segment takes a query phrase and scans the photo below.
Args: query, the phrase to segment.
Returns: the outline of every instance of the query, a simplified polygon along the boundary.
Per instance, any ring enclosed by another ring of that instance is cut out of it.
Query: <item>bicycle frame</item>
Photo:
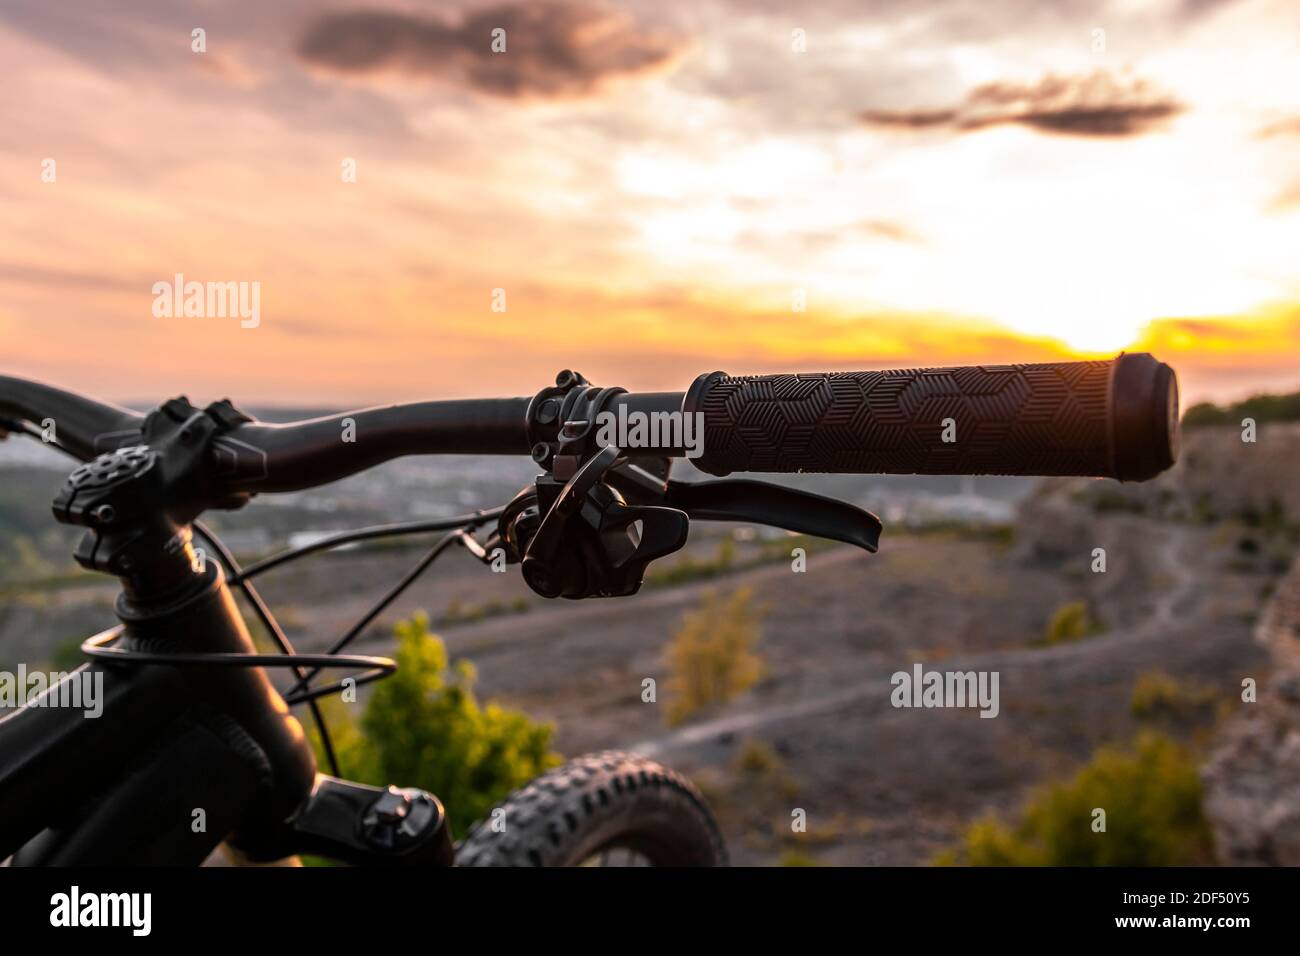
[[[70,852],[92,861],[107,848],[116,849],[108,857],[123,862],[199,862],[225,834],[224,823],[265,830],[274,807],[285,818],[309,791],[316,769],[301,728],[262,672],[249,670],[217,675],[160,666],[129,668],[94,662],[87,666],[106,688],[102,714],[93,720],[74,710],[28,705],[0,724],[0,853],[11,853],[45,827],[53,830],[35,855],[43,862],[64,861]],[[193,593],[170,606],[142,612],[123,599],[118,606],[124,620],[123,639],[134,646],[173,647],[181,634],[186,647],[252,652],[253,646],[219,568],[213,566]],[[200,740],[205,762],[238,785],[209,790],[202,779],[183,771],[190,763],[195,742]],[[89,799],[100,803],[73,835],[60,826],[68,814]],[[158,801],[196,815],[197,827],[159,812]],[[268,771],[274,795],[257,807],[251,795]],[[218,707],[213,700],[217,689],[228,695]]]
[[[65,678],[103,680],[102,712],[92,720],[77,709],[43,706],[59,687],[0,721],[0,860],[13,854],[15,865],[96,863],[187,865],[199,864],[232,832],[243,856],[265,862],[308,851],[348,862],[450,865],[452,858],[443,809],[435,796],[418,793],[414,806],[427,809],[424,830],[395,853],[358,834],[368,812],[393,792],[320,774],[303,729],[285,702],[308,703],[338,688],[337,683],[283,696],[272,687],[263,667],[238,666],[266,659],[256,653],[221,564],[204,566],[198,586],[182,600],[145,612],[123,594],[117,605],[123,624],[88,639],[82,649],[98,657]],[[270,633],[283,634],[249,579],[296,558],[352,542],[460,526],[437,543],[432,558],[496,512],[485,512],[456,519],[360,529],[272,557],[243,571],[211,532],[199,524],[196,529],[224,562]],[[265,663],[294,666],[300,689],[323,667],[371,665],[358,683],[384,676],[395,666],[384,659],[336,654],[433,562],[427,556],[326,654],[275,657]],[[331,763],[328,733],[322,722],[319,728]],[[175,665],[156,661],[170,649]],[[212,667],[215,657],[232,666]]]

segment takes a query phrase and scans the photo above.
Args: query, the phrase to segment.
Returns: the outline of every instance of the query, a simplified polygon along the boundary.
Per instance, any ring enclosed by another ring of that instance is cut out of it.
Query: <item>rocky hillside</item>
[[[1296,561],[1262,615],[1255,635],[1272,657],[1272,673],[1259,676],[1257,704],[1240,709],[1220,734],[1215,750],[1203,773],[1207,791],[1206,811],[1214,827],[1218,855],[1223,864],[1300,866],[1300,560]]]
[[[1243,442],[1239,427],[1206,427],[1184,430],[1181,457],[1173,468],[1149,482],[1131,484],[1099,479],[1047,479],[1022,505],[1018,516],[1023,556],[1047,559],[1077,549],[1104,517],[1130,515],[1239,530],[1252,540],[1242,545],[1243,560],[1254,557],[1271,565],[1273,573],[1285,571],[1300,537],[1300,422],[1261,425],[1254,443]]]
[[[1300,422],[1259,425],[1254,442],[1243,441],[1240,427],[1225,426],[1184,429],[1180,459],[1172,469],[1148,483],[1124,484],[1112,481],[1079,481],[1071,479],[1046,484],[1044,494],[1065,484],[1078,499],[1091,503],[1097,510],[1133,511],[1155,517],[1212,522],[1223,518],[1254,522],[1300,524]]]

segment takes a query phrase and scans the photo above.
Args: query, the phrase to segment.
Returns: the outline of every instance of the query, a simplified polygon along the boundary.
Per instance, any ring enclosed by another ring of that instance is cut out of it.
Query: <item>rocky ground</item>
[[[556,744],[566,755],[617,746],[647,752],[695,777],[711,798],[739,863],[771,863],[798,856],[838,864],[925,864],[981,814],[1013,809],[1039,782],[1071,771],[1100,744],[1128,739],[1138,726],[1128,704],[1139,675],[1159,672],[1211,686],[1227,701],[1245,674],[1257,673],[1266,659],[1250,635],[1270,571],[1241,561],[1238,539],[1216,527],[1113,512],[1098,517],[1066,495],[1044,497],[1025,513],[1023,536],[1042,521],[1074,542],[1063,550],[1042,549],[1025,537],[1007,545],[956,535],[887,535],[877,556],[840,548],[814,553],[800,575],[783,560],[704,582],[654,589],[622,602],[546,602],[529,599],[514,575],[493,575],[458,554],[444,570],[451,574],[393,612],[443,605],[432,595],[462,594],[472,578],[484,585],[476,600],[526,601],[527,610],[439,629],[453,654],[476,662],[481,693],[556,723]],[[652,676],[663,686],[665,645],[683,617],[712,588],[726,592],[749,586],[767,606],[759,647],[767,674],[756,687],[724,707],[676,727],[667,726],[662,705],[641,702],[642,680]],[[918,663],[934,668],[1000,672],[1001,713],[981,720],[974,711],[904,710],[890,706],[890,675]],[[306,635],[364,609],[363,591],[373,595],[382,562],[360,555],[330,559],[330,589],[298,596],[291,615],[301,644],[312,646]],[[1083,600],[1101,621],[1104,632],[1074,643],[1041,646],[1048,620],[1063,603]],[[790,833],[791,812],[807,811],[808,833]],[[1092,572],[1093,548],[1107,548],[1107,572]],[[360,643],[368,651],[389,646],[378,636]]]
[[[1241,708],[1220,734],[1203,774],[1207,789],[1206,809],[1214,827],[1219,858],[1226,864],[1300,866],[1300,563],[1298,559],[1261,616],[1256,632],[1257,641],[1269,653],[1272,669],[1267,679],[1259,682],[1257,706]]]

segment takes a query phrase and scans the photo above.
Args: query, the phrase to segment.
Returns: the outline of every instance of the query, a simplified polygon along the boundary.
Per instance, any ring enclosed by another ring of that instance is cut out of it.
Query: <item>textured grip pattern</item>
[[[720,475],[735,471],[930,474],[1073,475],[1109,476],[1114,473],[1110,420],[1110,388],[1113,360],[1086,362],[729,377],[716,378],[693,406],[704,414],[703,454],[694,463],[707,472]],[[955,422],[955,441],[944,442],[945,418]]]

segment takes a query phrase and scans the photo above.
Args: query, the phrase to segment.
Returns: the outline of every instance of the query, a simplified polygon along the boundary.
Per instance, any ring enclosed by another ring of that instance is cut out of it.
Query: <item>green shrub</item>
[[[758,638],[764,609],[755,604],[751,588],[741,588],[725,599],[714,593],[707,594],[698,610],[687,614],[668,646],[666,656],[669,670],[667,720],[670,725],[678,725],[700,709],[725,703],[755,684],[763,673],[762,659],[752,650]]]
[[[1127,493],[1124,489],[1106,486],[1100,486],[1091,496],[1091,505],[1094,511],[1101,513],[1123,513],[1144,514],[1147,510],[1147,505],[1141,498]]]
[[[940,857],[940,863],[986,866],[1167,866],[1205,864],[1211,861],[1211,834],[1202,810],[1202,787],[1191,751],[1166,736],[1144,731],[1130,750],[1104,746],[1071,780],[1048,785],[1031,798],[1018,821],[1008,826],[991,817],[975,822],[966,831],[959,848]],[[1105,810],[1105,833],[1093,830],[1094,809]]]
[[[782,761],[770,745],[764,741],[754,738],[744,740],[734,760],[734,767],[739,772],[756,776],[760,776],[778,771],[782,768]]]
[[[1136,719],[1149,720],[1166,718],[1181,723],[1212,715],[1220,696],[1215,688],[1199,682],[1183,681],[1162,672],[1150,672],[1140,675],[1134,685],[1130,700],[1130,712]]]
[[[336,696],[326,696],[317,700],[317,705],[328,728],[341,773],[350,779],[372,784],[377,781],[367,766],[368,744],[359,724],[341,698]],[[317,762],[322,771],[328,770],[328,766],[315,722],[305,713],[299,715],[316,756]],[[394,781],[382,781],[383,785]]]
[[[804,851],[796,849],[789,849],[782,853],[779,859],[778,865],[782,867],[816,867],[820,865],[814,857]]]
[[[1181,421],[1185,427],[1228,425],[1239,427],[1244,418],[1252,418],[1258,423],[1294,421],[1300,420],[1300,392],[1279,395],[1262,394],[1225,406],[1220,406],[1210,403],[1200,403],[1189,408]]]
[[[339,752],[341,770],[351,778],[377,785],[415,786],[434,792],[446,807],[454,835],[462,835],[471,823],[487,814],[505,795],[561,761],[550,749],[553,726],[532,721],[527,715],[492,704],[481,705],[473,691],[476,675],[472,663],[460,660],[450,664],[444,642],[428,632],[428,619],[422,614],[396,625],[398,672],[377,685],[357,729],[346,720],[332,719],[329,724]]]
[[[476,622],[503,615],[523,613],[528,610],[528,603],[526,599],[519,597],[507,603],[498,599],[491,599],[481,604],[464,605],[459,599],[451,598],[442,614],[434,623],[438,626],[448,626]]]
[[[1044,639],[1046,644],[1053,645],[1082,639],[1100,632],[1102,628],[1092,616],[1086,603],[1082,601],[1074,601],[1061,605],[1054,613],[1047,626]]]
[[[800,789],[798,782],[789,771],[781,758],[769,744],[759,739],[749,738],[741,745],[731,763],[731,767],[735,775],[733,779],[738,792],[724,798],[726,802],[748,801],[753,807],[754,793],[762,793],[766,799],[773,799],[782,805],[797,799]],[[808,834],[800,834],[805,839]]]
[[[645,584],[650,587],[679,585],[687,582],[715,577],[735,570],[735,545],[732,538],[726,537],[720,540],[714,557],[701,560],[685,555],[670,565],[650,570],[645,577]]]

